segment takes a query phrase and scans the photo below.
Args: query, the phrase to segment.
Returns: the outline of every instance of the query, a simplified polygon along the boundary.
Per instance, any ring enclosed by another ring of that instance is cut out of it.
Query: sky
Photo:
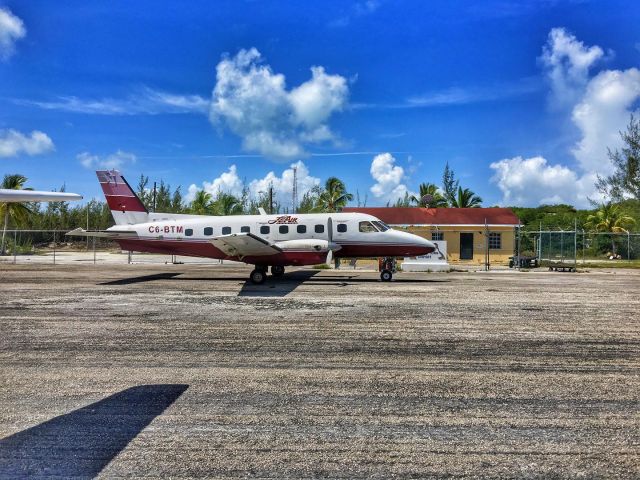
[[[567,203],[582,207],[599,198],[593,184],[597,176],[612,173],[606,148],[620,148],[619,132],[640,107],[640,3],[624,1],[384,1],[207,1],[171,2],[0,0],[0,175],[19,172],[29,178],[28,186],[44,190],[62,187],[90,198],[102,198],[94,170],[117,167],[133,184],[141,174],[179,186],[188,200],[200,189],[238,194],[245,185],[255,197],[272,185],[283,207],[290,207],[294,165],[297,170],[299,196],[330,176],[339,176],[366,206],[380,206],[417,191],[421,182],[440,183],[444,166],[448,163],[462,183],[482,197],[485,205],[535,206],[542,203]]]

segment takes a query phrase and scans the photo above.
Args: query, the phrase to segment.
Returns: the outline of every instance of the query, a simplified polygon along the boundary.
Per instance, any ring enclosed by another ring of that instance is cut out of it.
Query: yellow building
[[[379,208],[345,208],[344,212],[358,212],[373,215],[394,228],[405,230],[431,240],[446,241],[447,259],[449,263],[468,263],[483,264],[487,262],[494,264],[508,264],[510,256],[514,254],[516,243],[516,232],[520,222],[518,217],[508,208],[423,208],[381,207]]]

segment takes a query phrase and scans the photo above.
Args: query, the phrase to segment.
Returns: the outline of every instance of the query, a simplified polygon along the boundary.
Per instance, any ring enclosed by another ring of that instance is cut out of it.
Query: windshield
[[[374,221],[373,224],[375,224],[378,229],[383,232],[390,229],[390,228],[388,225],[381,221]]]
[[[371,223],[373,222],[365,221],[361,221],[363,222],[359,222],[359,231],[362,232],[376,232],[379,230]]]

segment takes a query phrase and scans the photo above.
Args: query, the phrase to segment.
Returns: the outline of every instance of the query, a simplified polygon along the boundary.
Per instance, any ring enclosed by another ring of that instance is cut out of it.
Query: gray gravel
[[[174,265],[72,266],[0,265],[0,477],[27,476],[130,477],[409,478],[640,478],[640,272],[399,274],[391,284],[380,283],[375,273],[300,270],[261,287],[245,284],[249,268]]]

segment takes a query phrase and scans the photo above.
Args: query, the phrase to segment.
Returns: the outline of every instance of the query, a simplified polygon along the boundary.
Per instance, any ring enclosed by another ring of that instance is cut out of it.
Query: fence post
[[[14,239],[13,258],[13,263],[16,264],[17,243],[17,230],[14,230]]]
[[[574,268],[577,268],[577,218],[575,219],[574,220]]]
[[[55,266],[56,262],[56,232],[54,229],[53,236],[53,263]]]
[[[130,250],[128,253],[128,264],[131,264],[131,256],[132,252]]]
[[[93,240],[93,263],[95,266],[96,262],[96,238],[94,235]]]
[[[630,254],[630,233],[631,232],[627,231],[627,258],[629,262],[631,261]]]

